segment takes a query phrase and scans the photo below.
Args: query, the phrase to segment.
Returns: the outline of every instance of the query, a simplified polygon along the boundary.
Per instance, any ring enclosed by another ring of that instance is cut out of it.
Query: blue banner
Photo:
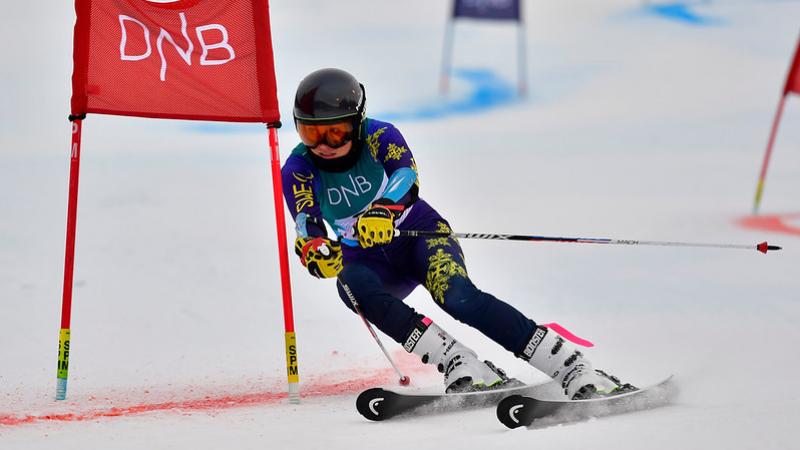
[[[511,20],[520,21],[520,0],[454,0],[453,18],[461,17],[481,19],[504,20]]]

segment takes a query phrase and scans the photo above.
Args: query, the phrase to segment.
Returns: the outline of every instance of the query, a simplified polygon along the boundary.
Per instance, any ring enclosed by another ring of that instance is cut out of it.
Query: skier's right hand
[[[295,252],[300,258],[303,265],[314,276],[318,278],[329,278],[336,277],[341,271],[343,267],[343,262],[341,246],[339,243],[323,237],[298,237],[295,241]]]

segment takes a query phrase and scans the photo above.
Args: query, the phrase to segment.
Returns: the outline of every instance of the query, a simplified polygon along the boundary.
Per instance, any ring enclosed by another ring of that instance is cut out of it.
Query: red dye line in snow
[[[794,214],[751,216],[742,218],[737,222],[742,226],[746,228],[784,233],[793,235],[800,236],[800,227],[788,225],[784,220],[800,219],[800,213],[794,213]]]
[[[262,392],[216,397],[206,397],[202,399],[186,400],[108,408],[88,411],[51,414],[17,416],[0,413],[0,425],[13,426],[43,422],[76,422],[94,420],[102,418],[123,417],[152,412],[167,411],[175,411],[180,412],[218,410],[278,403],[288,396],[285,392]],[[366,378],[335,383],[311,382],[302,386],[301,397],[308,398],[347,394],[351,394],[377,385],[390,383],[391,377],[394,373],[391,369],[378,370],[374,375]]]

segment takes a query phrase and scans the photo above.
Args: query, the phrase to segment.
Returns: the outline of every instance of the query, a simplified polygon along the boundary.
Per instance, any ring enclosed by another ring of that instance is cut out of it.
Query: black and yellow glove
[[[404,207],[401,205],[382,203],[376,202],[359,217],[356,226],[358,240],[361,247],[365,248],[390,243],[394,235],[394,219],[402,213]]]
[[[341,271],[343,267],[343,260],[341,246],[339,243],[323,237],[298,237],[295,241],[295,252],[300,258],[303,265],[314,276],[318,278],[329,278],[336,277]]]

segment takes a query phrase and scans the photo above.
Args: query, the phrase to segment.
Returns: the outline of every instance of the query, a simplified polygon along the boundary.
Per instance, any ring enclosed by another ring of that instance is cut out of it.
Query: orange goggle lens
[[[341,147],[351,140],[353,135],[353,125],[351,121],[328,124],[315,124],[297,123],[297,130],[303,143],[310,148],[314,148],[323,143],[333,148]]]

